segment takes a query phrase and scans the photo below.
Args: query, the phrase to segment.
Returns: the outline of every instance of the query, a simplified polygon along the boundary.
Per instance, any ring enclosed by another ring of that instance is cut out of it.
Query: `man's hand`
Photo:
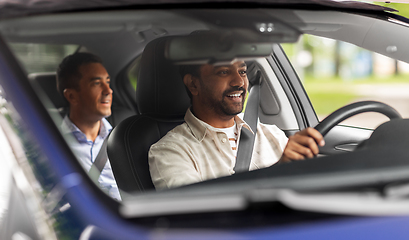
[[[320,146],[324,146],[325,142],[323,137],[320,132],[313,128],[310,127],[296,133],[292,136],[290,136],[288,142],[281,158],[279,162],[289,162],[293,160],[302,160],[306,158],[311,158],[317,155],[319,152],[318,144]]]

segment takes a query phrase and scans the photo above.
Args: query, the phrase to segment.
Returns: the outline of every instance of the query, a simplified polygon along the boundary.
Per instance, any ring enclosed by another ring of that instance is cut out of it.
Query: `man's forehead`
[[[245,62],[243,61],[239,61],[229,64],[212,65],[208,64],[208,66],[210,66],[216,69],[217,68],[222,68],[239,67],[237,68],[245,67],[247,66]]]
[[[109,78],[109,75],[106,70],[104,66],[100,63],[87,63],[82,65],[79,68],[79,72],[81,73],[82,77],[91,78],[97,78],[102,76],[103,75],[108,75]]]

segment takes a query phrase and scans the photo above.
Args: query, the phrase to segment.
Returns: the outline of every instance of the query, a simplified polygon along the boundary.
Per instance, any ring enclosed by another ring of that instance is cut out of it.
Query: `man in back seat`
[[[112,128],[108,121],[104,118],[111,115],[111,107],[113,90],[110,87],[110,77],[102,63],[102,61],[99,57],[89,53],[76,53],[65,57],[57,70],[57,87],[59,92],[69,103],[69,111],[62,124],[62,129],[64,133],[69,133],[73,135],[77,141],[73,142],[70,146],[73,150],[83,167],[88,171],[97,157],[103,145],[104,141],[108,136]],[[108,159],[98,179],[101,188],[107,192],[114,198],[120,200],[120,194]],[[104,147],[103,151],[107,151]]]
[[[149,164],[151,176],[156,189],[165,189],[234,174],[237,146],[241,147],[238,141],[242,127],[252,130],[238,114],[242,112],[249,84],[246,73],[247,67],[244,61],[238,61],[229,65],[217,66],[208,64],[202,65],[183,66],[180,71],[192,103],[185,116],[185,122],[172,130],[149,149]],[[323,146],[324,142],[322,135],[313,128],[307,128],[288,138],[277,126],[258,123],[257,132],[249,170],[253,170],[268,167],[279,162],[288,162],[294,160],[300,160],[313,157],[319,153],[318,145]]]

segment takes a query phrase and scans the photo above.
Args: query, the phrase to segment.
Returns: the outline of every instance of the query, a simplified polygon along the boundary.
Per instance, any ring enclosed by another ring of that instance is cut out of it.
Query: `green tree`
[[[391,12],[404,17],[409,18],[409,4],[407,3],[392,3],[378,2],[374,2],[375,4],[391,8],[398,10],[398,12]]]

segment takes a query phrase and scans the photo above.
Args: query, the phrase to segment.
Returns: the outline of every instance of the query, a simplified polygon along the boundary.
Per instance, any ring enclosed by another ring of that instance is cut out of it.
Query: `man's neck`
[[[216,128],[228,128],[233,126],[234,124],[234,116],[219,116],[215,117],[214,114],[210,114],[205,111],[198,111],[192,107],[191,106],[191,111],[193,115],[194,115],[199,119],[204,122]]]
[[[92,141],[94,142],[98,135],[101,127],[101,119],[99,120],[89,120],[81,118],[77,116],[73,115],[70,114],[69,117],[72,123],[73,123],[86,135],[87,139]]]

